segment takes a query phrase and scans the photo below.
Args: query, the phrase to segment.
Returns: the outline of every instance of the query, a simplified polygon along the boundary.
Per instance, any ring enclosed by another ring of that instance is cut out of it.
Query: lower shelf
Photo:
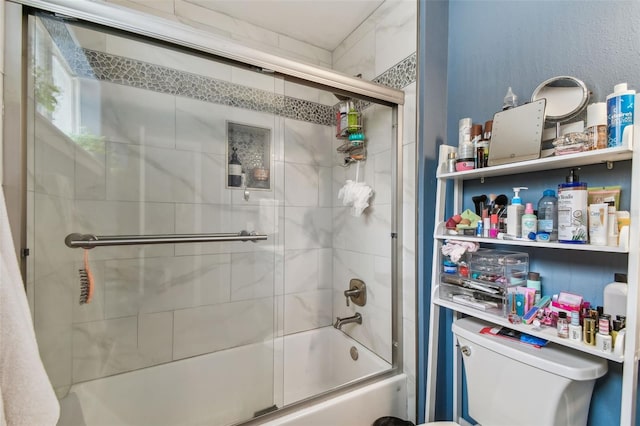
[[[485,312],[450,301],[438,298],[437,286],[432,294],[432,303],[445,308],[490,322],[500,326],[506,327],[544,339],[554,343],[590,354],[616,362],[622,363],[625,359],[621,356],[601,351],[592,346],[580,342],[576,342],[565,338],[558,337],[556,329],[551,327],[543,327],[538,329],[531,325],[521,324],[512,324],[506,318]]]

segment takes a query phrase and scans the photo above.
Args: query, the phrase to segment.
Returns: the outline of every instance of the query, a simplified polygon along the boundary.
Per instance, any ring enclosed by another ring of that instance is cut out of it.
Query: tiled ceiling
[[[290,37],[327,50],[332,51],[374,11],[382,4],[385,0],[186,0],[188,2]]]

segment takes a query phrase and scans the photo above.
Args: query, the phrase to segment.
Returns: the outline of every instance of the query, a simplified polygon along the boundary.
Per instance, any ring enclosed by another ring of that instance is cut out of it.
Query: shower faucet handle
[[[344,293],[346,300],[346,305],[350,307],[350,300],[354,302],[355,305],[364,306],[366,303],[366,285],[362,280],[354,278],[350,280],[350,285],[349,289],[344,291]]]

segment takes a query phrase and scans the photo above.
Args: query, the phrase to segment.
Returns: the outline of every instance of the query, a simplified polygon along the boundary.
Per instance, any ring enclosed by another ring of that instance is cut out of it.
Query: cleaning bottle
[[[586,182],[579,182],[579,176],[575,174],[575,169],[571,169],[570,173],[566,178],[566,182],[558,185],[558,241],[566,243],[586,244],[588,240],[587,217],[587,198],[588,194]]]
[[[534,212],[532,203],[526,203],[526,207],[522,216],[521,230],[521,234],[522,238],[527,238],[531,239],[530,234],[533,234],[533,239],[535,239],[535,235],[537,232],[537,218]]]
[[[558,241],[558,200],[554,190],[550,189],[546,189],[543,193],[543,197],[539,200],[537,212],[538,212],[537,223],[539,233],[545,233],[549,236],[548,241]]]
[[[633,135],[635,90],[629,90],[626,83],[621,83],[614,86],[614,92],[606,97],[607,111],[607,122],[608,144],[608,148],[622,146],[631,147]]]
[[[512,203],[507,208],[507,234],[516,237],[521,237],[521,232],[522,216],[524,212],[524,206],[522,205],[522,201],[520,197],[519,192],[524,189],[529,189],[526,187],[514,187],[514,196],[512,199]]]

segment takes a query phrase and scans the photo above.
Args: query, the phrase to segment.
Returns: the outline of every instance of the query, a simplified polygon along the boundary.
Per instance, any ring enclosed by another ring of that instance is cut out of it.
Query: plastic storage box
[[[476,252],[469,253],[466,260],[468,268],[458,268],[458,272],[453,274],[444,272],[440,274],[439,298],[451,301],[480,310],[506,317],[510,311],[511,294],[515,292],[516,287],[526,285],[526,278],[529,271],[529,254],[520,252],[485,249],[481,249]],[[465,274],[459,273],[461,269]]]

